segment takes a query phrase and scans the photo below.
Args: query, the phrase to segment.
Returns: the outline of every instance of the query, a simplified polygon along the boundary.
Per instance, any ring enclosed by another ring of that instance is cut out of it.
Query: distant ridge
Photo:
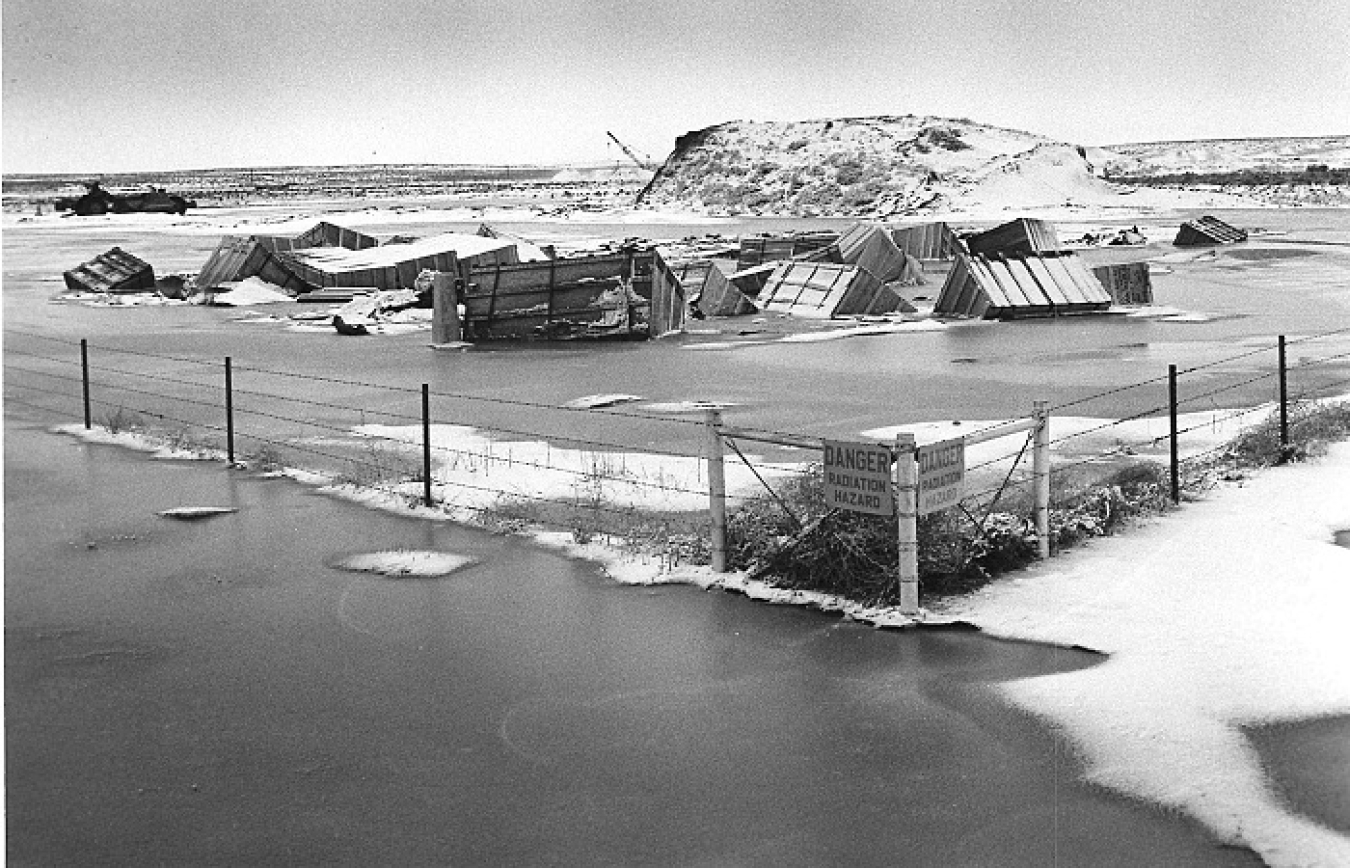
[[[1309,166],[1326,165],[1332,168],[1350,168],[1350,134],[1306,137],[1272,137],[1184,140],[1112,145],[1100,148],[1102,166],[1109,174],[1143,177],[1191,172],[1196,174],[1234,172],[1246,170],[1303,171]]]

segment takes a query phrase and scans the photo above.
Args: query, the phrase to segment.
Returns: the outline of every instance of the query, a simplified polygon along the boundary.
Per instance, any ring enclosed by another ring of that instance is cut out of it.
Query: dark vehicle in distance
[[[102,188],[98,181],[85,184],[87,192],[82,197],[57,199],[54,204],[56,210],[72,211],[75,216],[92,216],[113,213],[133,213],[146,212],[184,215],[189,207],[196,207],[196,202],[167,192],[162,188],[150,187],[147,192],[128,195],[114,194]]]

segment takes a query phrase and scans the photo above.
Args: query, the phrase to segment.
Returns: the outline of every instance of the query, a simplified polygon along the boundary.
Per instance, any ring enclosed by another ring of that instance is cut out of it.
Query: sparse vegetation
[[[104,414],[98,423],[111,434],[142,430],[145,426],[142,417],[133,411],[129,411],[119,405],[118,407]]]
[[[757,500],[730,514],[728,522],[728,558],[732,568],[748,570],[778,586],[834,593],[867,604],[898,604],[897,548],[894,519],[825,509],[821,468],[817,465],[776,487],[777,500]],[[966,592],[1036,561],[1038,548],[1031,494],[1024,486],[1011,486],[997,502],[997,512],[950,510],[921,517],[918,524],[920,582],[928,598]],[[1092,538],[1114,534],[1141,518],[1163,513],[1172,508],[1167,466],[1137,459],[1107,472],[1071,471],[1053,476],[1049,523],[1051,552],[1072,548]],[[1248,470],[1317,456],[1329,443],[1350,437],[1350,403],[1295,406],[1290,413],[1290,444],[1287,450],[1280,446],[1278,417],[1272,417],[1248,430],[1219,454],[1185,464],[1184,485],[1193,496],[1220,476],[1231,478]]]

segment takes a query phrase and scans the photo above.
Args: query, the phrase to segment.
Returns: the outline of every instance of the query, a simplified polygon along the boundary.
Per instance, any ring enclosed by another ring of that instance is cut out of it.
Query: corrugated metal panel
[[[1080,304],[1092,309],[1104,309],[1112,303],[1111,295],[1080,258],[1071,254],[1062,254],[1052,260],[1059,266],[1063,268],[1080,292]]]
[[[1049,257],[1042,258],[1029,257],[1019,261],[1028,270],[1052,305],[1058,308],[1077,304],[1082,294],[1065,271],[1060,267],[1057,259]],[[1052,263],[1057,267],[1053,270],[1048,266]]]
[[[976,258],[976,262],[985,267],[989,274],[1001,289],[1008,303],[994,306],[1009,309],[1026,309],[1030,310],[1042,307],[1048,307],[1048,300],[1044,299],[1038,289],[1029,289],[1010,270],[1009,265],[1006,261],[994,259],[989,260]],[[992,303],[995,297],[989,292]],[[1001,309],[998,315],[1002,315],[1005,311]]]
[[[112,293],[128,293],[153,290],[155,286],[153,268],[146,262],[118,247],[113,247],[106,253],[63,273],[65,286],[73,291]]]

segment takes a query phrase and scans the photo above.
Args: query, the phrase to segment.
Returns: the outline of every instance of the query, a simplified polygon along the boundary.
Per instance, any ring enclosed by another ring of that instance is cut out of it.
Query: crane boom
[[[622,142],[610,131],[606,131],[607,136],[621,149],[624,154],[640,168],[648,171],[652,168],[650,164],[642,160],[626,145]]]

